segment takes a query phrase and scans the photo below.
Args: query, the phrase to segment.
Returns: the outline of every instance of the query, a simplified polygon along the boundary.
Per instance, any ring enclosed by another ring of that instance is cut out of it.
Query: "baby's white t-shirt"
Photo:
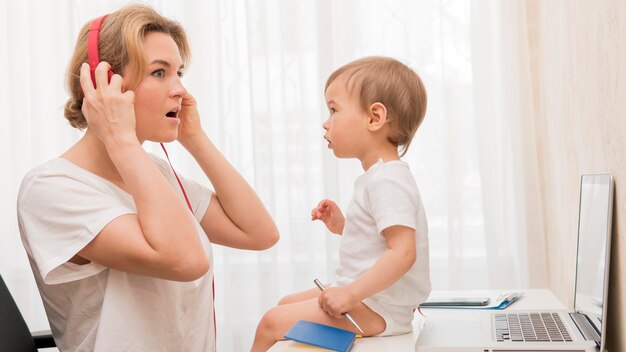
[[[191,282],[177,282],[118,271],[92,262],[83,266],[67,262],[97,236],[110,221],[125,214],[137,214],[132,196],[110,182],[62,158],[56,158],[31,170],[23,179],[17,200],[18,220],[21,237],[31,265],[57,346],[62,351],[215,351],[212,280],[213,272],[211,244],[199,223],[207,209],[213,191],[196,182],[179,176],[192,206],[198,236],[211,263],[210,269],[203,277]],[[167,162],[150,154],[152,159],[184,202],[182,192]]]
[[[381,303],[398,306],[406,306],[410,312],[427,299],[431,289],[429,270],[429,253],[427,221],[421,198],[416,183],[407,163],[399,160],[384,162],[381,159],[355,181],[354,194],[346,211],[345,224],[341,239],[338,269],[336,271],[336,286],[347,286],[365,272],[370,269],[388,248],[382,231],[396,224],[415,229],[416,243],[416,261],[408,272],[392,285],[372,296]]]

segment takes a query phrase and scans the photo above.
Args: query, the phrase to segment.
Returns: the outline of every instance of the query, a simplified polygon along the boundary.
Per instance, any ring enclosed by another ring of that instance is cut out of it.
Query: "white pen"
[[[361,336],[365,336],[364,332],[363,331],[354,320],[348,313],[343,313],[343,314],[346,318],[361,334]],[[325,287],[324,286],[318,279],[314,279],[314,282],[321,291],[324,291]]]
[[[516,298],[517,294],[516,292],[512,292],[507,294],[502,294],[500,297],[500,298],[502,301],[503,302],[509,302]]]

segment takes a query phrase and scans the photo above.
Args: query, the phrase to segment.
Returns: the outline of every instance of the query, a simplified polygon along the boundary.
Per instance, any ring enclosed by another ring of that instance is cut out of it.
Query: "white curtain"
[[[434,289],[472,289],[527,286],[526,257],[524,230],[517,227],[524,220],[521,182],[516,175],[519,167],[513,144],[523,142],[510,134],[512,118],[499,110],[505,102],[490,108],[488,95],[500,89],[493,84],[501,78],[488,76],[490,65],[497,68],[498,54],[476,66],[476,52],[490,53],[489,43],[472,41],[472,31],[488,31],[497,13],[473,9],[468,1],[281,0],[255,1],[233,0],[147,1],[165,15],[180,21],[189,33],[193,58],[184,80],[189,90],[198,98],[204,129],[259,193],[281,230],[281,240],[273,249],[257,253],[215,247],[217,329],[219,351],[241,351],[249,349],[258,320],[282,295],[313,287],[313,278],[332,281],[337,260],[339,239],[326,232],[322,224],[310,222],[310,210],[321,198],[332,198],[345,208],[351,196],[353,181],[362,171],[356,160],[337,160],[323,143],[321,124],[327,115],[322,91],[326,78],[336,67],[366,55],[394,56],[416,70],[426,83],[429,99],[427,116],[404,160],[410,164],[425,203],[430,232],[431,273]],[[5,67],[0,92],[0,104],[4,113],[1,135],[0,269],[32,330],[48,328],[45,315],[18,233],[14,203],[22,176],[32,167],[62,153],[82,135],[64,122],[62,106],[65,100],[64,75],[79,27],[89,20],[118,8],[127,1],[0,1],[0,67]],[[177,172],[205,181],[204,175],[183,150],[173,142],[168,148]],[[157,146],[146,144],[147,149],[161,156]],[[486,27],[477,29],[470,21]]]
[[[488,264],[489,280],[498,287],[547,287],[545,224],[541,184],[538,169],[540,155],[538,155],[542,142],[536,133],[535,119],[536,107],[531,90],[532,83],[531,58],[528,44],[533,32],[527,14],[530,1],[522,0],[499,1],[495,0],[474,0],[472,5],[472,68],[474,80],[474,107],[480,165],[485,242]]]

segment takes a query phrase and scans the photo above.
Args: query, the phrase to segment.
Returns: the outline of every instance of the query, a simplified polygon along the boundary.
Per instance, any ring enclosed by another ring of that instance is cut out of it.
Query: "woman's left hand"
[[[188,92],[182,99],[181,110],[178,115],[180,122],[178,133],[178,141],[184,144],[195,136],[203,133],[201,122],[195,98]]]
[[[328,287],[318,296],[318,302],[321,308],[334,318],[341,318],[343,313],[346,313],[355,308],[359,301],[354,298],[347,287]]]

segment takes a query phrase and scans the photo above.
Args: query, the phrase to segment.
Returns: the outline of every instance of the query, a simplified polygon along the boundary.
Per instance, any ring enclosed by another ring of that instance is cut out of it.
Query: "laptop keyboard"
[[[547,342],[556,342],[573,341],[567,330],[558,313],[494,313],[495,323],[495,337],[498,342],[519,342],[524,341]]]

